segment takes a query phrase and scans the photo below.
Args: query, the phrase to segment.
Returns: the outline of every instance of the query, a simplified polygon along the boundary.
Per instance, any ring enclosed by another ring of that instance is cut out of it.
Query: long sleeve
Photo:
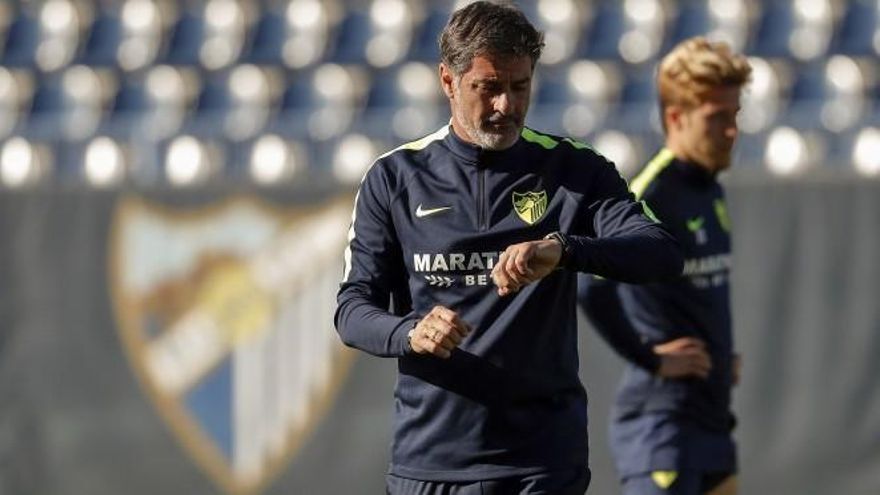
[[[379,166],[374,165],[363,181],[356,197],[354,211],[345,258],[345,273],[337,298],[337,307],[335,318],[336,329],[345,344],[377,356],[388,357],[400,357],[409,351],[407,333],[419,319],[409,312],[409,303],[405,297],[393,297],[405,293],[401,289],[405,271],[401,251],[390,212],[391,196]],[[393,299],[395,304],[394,312],[389,310]]]
[[[650,347],[642,342],[636,330],[628,320],[617,292],[617,284],[611,281],[600,279],[587,274],[578,274],[578,301],[588,319],[599,334],[621,357],[653,373],[659,368],[660,362],[659,358]]]
[[[643,283],[673,278],[680,274],[683,266],[683,256],[677,240],[658,222],[648,217],[649,211],[643,203],[636,202],[622,179],[611,166],[600,174],[594,186],[593,197],[598,198],[587,206],[586,218],[592,219],[591,229],[596,233],[594,237],[576,235],[570,236],[572,251],[569,266],[577,271],[596,274],[609,279],[631,283]]]

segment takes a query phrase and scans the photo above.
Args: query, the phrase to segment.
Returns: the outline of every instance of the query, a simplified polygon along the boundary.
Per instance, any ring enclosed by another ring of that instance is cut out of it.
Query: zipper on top
[[[477,212],[478,228],[481,231],[485,231],[487,228],[486,195],[485,188],[485,168],[478,168]]]

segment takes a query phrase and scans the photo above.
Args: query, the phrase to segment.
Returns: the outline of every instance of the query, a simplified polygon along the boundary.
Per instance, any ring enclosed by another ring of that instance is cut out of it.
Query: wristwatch
[[[413,348],[412,347],[412,339],[414,335],[418,321],[415,321],[412,327],[407,333],[407,341],[406,345],[407,349],[405,349],[409,352],[414,352]]]
[[[569,268],[569,264],[572,256],[572,247],[566,235],[557,231],[558,232],[553,232],[545,236],[544,239],[549,240],[555,240],[560,243],[561,249],[561,255],[557,265],[557,269]]]

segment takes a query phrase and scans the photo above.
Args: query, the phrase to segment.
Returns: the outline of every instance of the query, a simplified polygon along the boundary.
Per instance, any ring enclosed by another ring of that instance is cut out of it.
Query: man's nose
[[[507,91],[499,93],[494,99],[493,102],[493,110],[497,112],[505,115],[509,114],[511,107],[511,95]]]
[[[729,138],[730,139],[734,139],[737,137],[738,133],[738,127],[735,123],[726,127],[725,132],[725,136]]]

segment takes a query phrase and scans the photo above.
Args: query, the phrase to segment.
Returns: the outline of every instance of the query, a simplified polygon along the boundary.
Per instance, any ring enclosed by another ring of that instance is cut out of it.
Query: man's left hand
[[[558,241],[551,239],[546,239],[515,244],[508,247],[500,256],[491,273],[492,280],[498,288],[498,296],[505,296],[519,291],[523,286],[541,279],[556,268],[562,255],[562,246]]]

